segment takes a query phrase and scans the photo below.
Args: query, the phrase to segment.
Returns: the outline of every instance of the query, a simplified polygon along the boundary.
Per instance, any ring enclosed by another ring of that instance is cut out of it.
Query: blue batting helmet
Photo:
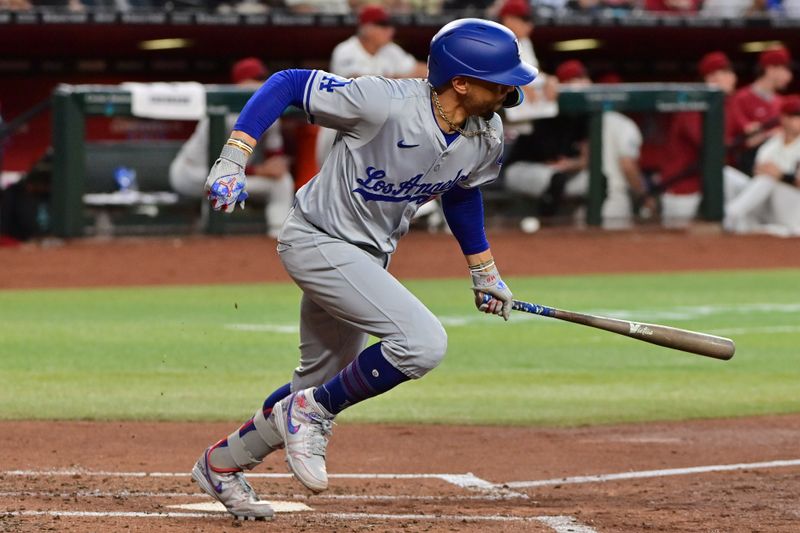
[[[466,76],[504,85],[515,86],[526,85],[533,81],[538,73],[537,69],[521,60],[518,42],[514,34],[507,28],[495,22],[473,18],[466,18],[453,21],[445,25],[432,39],[428,61],[428,81],[435,87],[439,87],[447,83],[456,76]]]

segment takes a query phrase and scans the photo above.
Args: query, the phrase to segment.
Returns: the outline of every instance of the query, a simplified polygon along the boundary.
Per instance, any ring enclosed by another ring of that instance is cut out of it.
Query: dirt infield
[[[235,424],[42,422],[0,422],[0,531],[293,531],[312,532],[377,531],[692,532],[800,532],[800,415],[559,429],[548,428],[367,425],[346,424],[338,427],[329,449],[330,491],[312,496],[289,476],[278,452],[256,471],[252,482],[264,499],[305,504],[310,510],[278,515],[273,522],[233,522],[225,514],[170,506],[211,502],[191,483],[187,474],[200,451],[212,440],[228,433]],[[0,288],[22,288],[283,281],[287,279],[274,254],[274,241],[255,236],[218,239],[130,239],[107,242],[91,241],[0,250]],[[511,231],[489,235],[501,270],[507,275],[625,272],[781,267],[796,268],[800,263],[798,241],[771,238],[661,232],[619,233],[545,231],[532,237]],[[414,233],[404,240],[391,269],[400,277],[464,276],[463,260],[451,237]]]
[[[646,531],[691,532],[796,532],[800,523],[800,463],[797,443],[800,432],[800,415],[741,419],[563,429],[480,427],[345,425],[337,428],[329,449],[330,491],[314,497],[287,476],[280,452],[272,455],[255,473],[274,477],[253,477],[253,483],[263,499],[304,503],[314,510],[280,515],[270,523],[243,523],[241,531],[530,531],[623,532]],[[3,471],[0,509],[16,513],[0,517],[0,531],[234,531],[234,521],[220,516],[197,516],[168,506],[211,501],[200,494],[186,475],[196,457],[210,439],[230,432],[231,424],[0,422],[0,464]],[[573,517],[562,530],[546,525],[540,517]],[[574,477],[590,475],[621,474],[617,480],[582,480]],[[718,465],[739,465],[735,470],[713,471]],[[398,474],[394,477],[372,478],[368,474]],[[421,475],[451,474],[451,480]],[[96,516],[70,516],[74,513],[94,512]]]

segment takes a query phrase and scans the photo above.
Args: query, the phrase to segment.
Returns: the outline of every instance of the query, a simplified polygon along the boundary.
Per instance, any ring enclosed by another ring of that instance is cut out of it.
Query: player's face
[[[514,86],[503,85],[476,79],[469,78],[468,89],[464,97],[463,106],[469,115],[480,116],[487,119],[491,118],[494,113],[500,109],[508,93],[514,90]]]
[[[776,90],[782,90],[786,88],[792,80],[793,76],[792,72],[788,67],[780,65],[777,65],[768,67],[766,72]]]
[[[732,93],[736,89],[737,75],[731,70],[725,69],[723,70],[718,70],[709,74],[705,79],[706,83],[717,87],[726,94]]]
[[[507,16],[502,19],[502,24],[512,31],[518,39],[528,38],[531,34],[534,28],[533,23],[528,19],[515,16]]]
[[[395,32],[395,28],[387,24],[369,24],[364,27],[368,35],[368,39],[375,43],[379,48],[393,41]]]
[[[791,115],[781,114],[781,124],[783,128],[787,135],[791,137],[795,137],[800,136],[800,115]]]

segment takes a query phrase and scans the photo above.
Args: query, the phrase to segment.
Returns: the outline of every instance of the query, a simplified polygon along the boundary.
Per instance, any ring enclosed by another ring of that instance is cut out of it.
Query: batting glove
[[[494,314],[501,315],[506,321],[509,319],[513,301],[513,296],[507,285],[501,279],[497,269],[492,261],[490,267],[484,267],[480,270],[476,270],[470,269],[473,284],[472,289],[475,294],[475,303],[477,308],[481,311],[490,314]],[[486,294],[490,298],[485,298]]]
[[[211,169],[205,185],[209,200],[213,209],[218,211],[223,210],[228,213],[234,211],[237,201],[243,210],[248,194],[245,190],[246,185],[246,179],[244,171],[247,161],[248,155],[242,151],[226,144],[222,150],[220,156]]]

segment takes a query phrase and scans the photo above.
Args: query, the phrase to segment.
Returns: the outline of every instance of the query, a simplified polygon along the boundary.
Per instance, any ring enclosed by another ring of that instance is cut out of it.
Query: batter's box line
[[[351,520],[422,521],[481,522],[538,522],[547,526],[559,533],[597,533],[595,529],[583,524],[579,523],[575,517],[565,515],[547,516],[474,515],[414,514],[333,513],[318,513],[318,516],[351,521]],[[23,510],[19,511],[0,512],[0,517],[5,516],[25,517],[50,516],[81,518],[192,518],[228,519],[229,515],[222,513],[166,512],[84,511],[36,511]]]
[[[624,472],[620,473],[568,477],[529,481],[515,481],[496,485],[499,488],[530,488],[574,484],[599,483],[622,480],[652,478],[661,477],[719,472],[780,468],[800,466],[800,458],[790,460],[780,460],[761,462],[729,464],[723,465],[710,465],[682,468]]]
[[[528,495],[514,491],[507,487],[495,484],[480,478],[471,473],[462,474],[430,473],[395,474],[387,473],[332,473],[327,477],[337,479],[354,479],[367,480],[371,479],[392,480],[415,479],[437,479],[464,489],[485,494],[494,499],[529,499]],[[162,472],[127,472],[95,471],[76,468],[71,469],[47,470],[15,470],[0,472],[1,475],[24,477],[71,477],[78,476],[143,478],[147,477],[160,478],[179,478],[188,477],[190,473]],[[275,473],[248,473],[249,478],[285,479],[292,478],[291,474]]]

